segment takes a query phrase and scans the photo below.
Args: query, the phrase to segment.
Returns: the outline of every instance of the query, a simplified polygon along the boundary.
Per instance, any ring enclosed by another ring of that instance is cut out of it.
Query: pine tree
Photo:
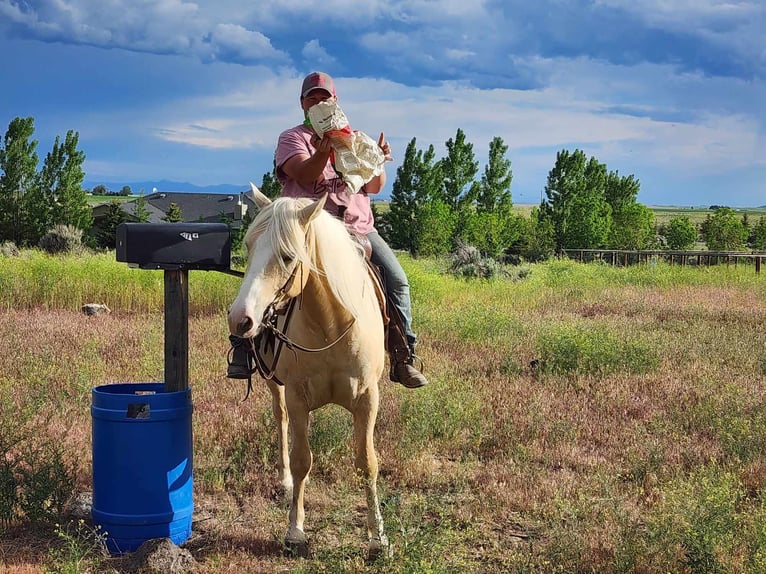
[[[148,222],[150,217],[150,213],[147,207],[147,202],[142,189],[142,192],[139,194],[134,203],[133,215],[136,222]]]
[[[107,213],[105,217],[101,229],[97,235],[96,240],[99,247],[106,249],[113,249],[116,245],[116,234],[117,226],[127,220],[127,215],[123,209],[120,201],[114,198],[109,204]]]
[[[161,219],[170,223],[177,222],[184,222],[183,216],[179,205],[175,203],[170,203],[166,216]]]
[[[279,181],[275,176],[273,172],[266,172],[263,176],[262,183],[259,190],[270,199],[274,199],[280,196],[282,191],[282,187]]]

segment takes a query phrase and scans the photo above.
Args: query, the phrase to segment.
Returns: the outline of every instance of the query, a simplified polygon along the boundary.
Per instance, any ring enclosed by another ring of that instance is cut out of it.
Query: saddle
[[[392,356],[392,363],[411,360],[411,352],[404,328],[403,321],[395,305],[391,304],[386,295],[385,280],[382,269],[371,262],[372,248],[371,243],[367,236],[356,232],[350,232],[355,241],[361,245],[364,250],[368,271],[373,283],[383,319],[385,332],[385,348]]]

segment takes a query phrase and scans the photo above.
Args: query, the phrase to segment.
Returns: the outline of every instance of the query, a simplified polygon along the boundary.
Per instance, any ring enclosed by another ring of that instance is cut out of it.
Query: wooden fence
[[[625,266],[663,260],[672,264],[706,266],[723,264],[736,266],[742,261],[747,264],[754,264],[756,273],[760,273],[762,263],[766,258],[766,253],[707,251],[645,250],[618,250],[596,249],[566,249],[562,252],[569,258],[584,262],[601,260],[614,265]]]

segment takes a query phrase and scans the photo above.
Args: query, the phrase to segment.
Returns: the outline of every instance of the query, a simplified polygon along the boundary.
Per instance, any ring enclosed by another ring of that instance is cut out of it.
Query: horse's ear
[[[325,193],[320,199],[300,210],[299,219],[304,227],[305,226],[321,213],[327,199],[327,194]]]
[[[251,191],[253,195],[256,204],[258,208],[262,208],[267,205],[271,203],[271,200],[261,192],[257,186],[251,182],[250,183]]]

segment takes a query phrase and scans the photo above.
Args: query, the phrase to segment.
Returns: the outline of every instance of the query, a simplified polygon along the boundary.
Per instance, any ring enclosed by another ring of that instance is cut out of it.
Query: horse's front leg
[[[267,384],[272,394],[272,406],[277,428],[279,455],[277,464],[278,468],[279,480],[282,486],[285,496],[289,496],[292,490],[293,484],[293,478],[290,470],[289,447],[288,437],[289,429],[289,418],[286,407],[284,387],[271,380],[267,380]]]
[[[292,496],[289,513],[289,525],[285,540],[285,550],[288,555],[295,557],[308,557],[309,550],[307,538],[304,531],[304,521],[305,517],[304,500],[305,486],[312,463],[312,455],[310,448],[308,435],[309,429],[309,414],[308,409],[304,408],[297,414],[291,409],[290,425],[292,442],[292,447],[290,451],[289,463],[293,481]]]
[[[367,509],[368,554],[371,559],[381,556],[388,557],[392,556],[392,550],[384,530],[384,525],[377,492],[378,463],[374,445],[374,431],[378,408],[378,399],[377,388],[373,387],[367,395],[363,397],[356,404],[353,412],[354,442],[355,455],[354,460],[355,468],[364,481]]]

